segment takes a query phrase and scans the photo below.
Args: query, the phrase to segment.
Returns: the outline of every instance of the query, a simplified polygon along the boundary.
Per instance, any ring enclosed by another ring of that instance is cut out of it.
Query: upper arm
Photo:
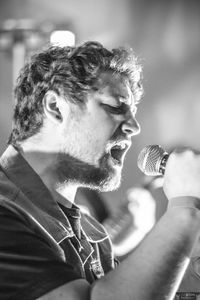
[[[83,279],[79,279],[77,280],[71,281],[71,282],[64,285],[55,289],[47,294],[37,299],[38,300],[89,300],[90,298],[91,285],[85,280]]]

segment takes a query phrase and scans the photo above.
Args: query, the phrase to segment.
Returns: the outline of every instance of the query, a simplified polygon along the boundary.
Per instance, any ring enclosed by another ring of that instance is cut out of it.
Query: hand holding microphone
[[[138,167],[147,175],[164,175],[164,184],[163,188],[166,195],[168,199],[179,197],[184,197],[189,196],[199,198],[198,202],[200,203],[200,153],[189,149],[178,149],[170,154],[170,155],[166,152],[158,145],[151,145],[144,148],[140,153],[138,159]]]

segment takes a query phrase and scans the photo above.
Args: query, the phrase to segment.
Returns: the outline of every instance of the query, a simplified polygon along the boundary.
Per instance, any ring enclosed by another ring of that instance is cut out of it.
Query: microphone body
[[[152,176],[164,175],[166,165],[169,154],[159,145],[150,145],[143,148],[138,157],[138,166],[139,168],[145,175]]]

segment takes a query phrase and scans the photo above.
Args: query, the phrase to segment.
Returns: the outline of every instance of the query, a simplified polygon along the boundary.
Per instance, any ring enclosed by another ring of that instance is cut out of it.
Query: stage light
[[[51,45],[56,46],[62,47],[69,46],[74,46],[75,44],[75,36],[73,32],[64,30],[56,30],[58,31],[53,31],[50,36],[50,41]]]
[[[55,22],[46,21],[38,22],[37,20],[27,19],[8,19],[0,23],[0,51],[10,52],[12,56],[13,64],[13,84],[15,84],[19,71],[24,64],[25,58],[46,45],[52,44],[53,45],[57,45],[61,47],[66,46],[75,46],[75,34],[71,31],[62,30],[65,28],[70,28],[71,30],[72,25],[71,23]]]

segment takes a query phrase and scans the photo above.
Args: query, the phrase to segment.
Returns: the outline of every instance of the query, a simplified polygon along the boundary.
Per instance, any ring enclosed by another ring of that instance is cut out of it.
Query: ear
[[[68,105],[66,100],[61,96],[59,96],[56,92],[49,90],[45,95],[43,99],[43,105],[45,116],[49,119],[55,123],[62,123],[64,116],[65,118],[64,114],[66,114],[68,110]]]

